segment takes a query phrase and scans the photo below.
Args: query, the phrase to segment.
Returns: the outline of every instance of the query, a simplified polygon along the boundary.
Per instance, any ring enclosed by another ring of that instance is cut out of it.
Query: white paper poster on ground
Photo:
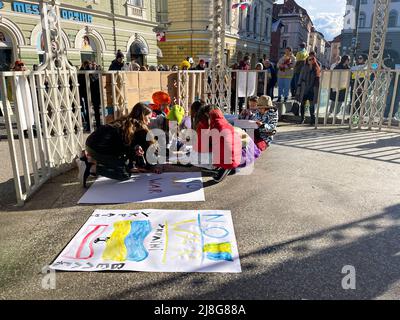
[[[238,90],[238,97],[250,97],[254,95],[255,95],[256,87],[256,81],[257,73],[255,72],[238,72],[237,74]],[[246,91],[246,77],[248,77],[247,84],[247,94]]]
[[[230,211],[214,210],[170,210],[147,209],[143,210],[96,210],[50,267],[55,270],[72,271],[135,271],[158,272],[222,272],[237,273],[241,271],[238,249]]]
[[[119,181],[110,179],[103,177],[98,178],[78,202],[80,204],[113,204],[139,202],[182,202],[205,201],[204,191],[202,181],[202,177],[200,172],[183,172],[177,173],[169,172],[160,174],[141,174],[133,175],[131,179],[126,181]]]
[[[234,126],[237,127],[244,129],[257,129],[259,128],[256,121],[250,120],[246,120],[236,119],[234,122]]]

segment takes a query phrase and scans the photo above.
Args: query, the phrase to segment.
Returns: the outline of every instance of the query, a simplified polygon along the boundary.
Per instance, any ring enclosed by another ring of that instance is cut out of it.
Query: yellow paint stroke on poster
[[[179,227],[182,225],[187,224],[191,224],[196,223],[196,220],[194,219],[192,220],[187,220],[175,223],[173,226],[173,230],[177,232],[186,232],[192,234],[196,236],[200,236],[201,235],[197,232],[191,231],[187,229],[183,229]]]
[[[119,221],[114,223],[114,230],[109,239],[106,243],[106,248],[104,251],[102,256],[103,260],[124,261],[126,260],[127,253],[127,249],[124,242],[126,236],[130,233],[131,227],[131,221]]]
[[[206,256],[208,260],[217,261],[233,261],[231,244],[229,242],[225,242],[223,243],[213,243],[205,244],[203,248],[203,252],[207,253],[207,256]]]
[[[168,246],[168,236],[169,238],[168,229],[168,223],[169,222],[165,221],[165,239],[164,250],[163,254],[162,263],[164,264],[166,263],[166,259]]]
[[[231,248],[231,244],[228,242],[224,242],[226,243],[213,243],[205,244],[203,250],[203,252],[214,253],[216,254],[217,253],[225,252],[230,253],[232,252]]]

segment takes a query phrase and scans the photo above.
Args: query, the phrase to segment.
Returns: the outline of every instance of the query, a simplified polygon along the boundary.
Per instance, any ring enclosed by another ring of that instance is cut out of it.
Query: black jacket
[[[135,146],[140,144],[145,154],[152,143],[151,141],[146,141],[148,130],[140,129],[135,132],[133,140],[129,145],[125,143],[121,128],[108,125],[102,125],[91,134],[90,134],[86,141],[86,145],[91,149],[97,153],[112,156],[123,159],[127,159],[132,161],[135,160]]]
[[[109,68],[109,71],[118,71],[122,70],[122,69],[124,65],[123,63],[119,63],[117,60],[113,60]]]

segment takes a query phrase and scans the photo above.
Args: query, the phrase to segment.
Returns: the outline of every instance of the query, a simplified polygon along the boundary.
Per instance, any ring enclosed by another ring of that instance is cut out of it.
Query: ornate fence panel
[[[76,69],[68,63],[62,41],[58,1],[42,0],[40,4],[41,18],[45,51],[45,61],[35,72],[26,71],[4,72],[0,73],[0,93],[7,132],[10,154],[13,170],[17,201],[20,205],[37,190],[45,182],[52,176],[67,168],[70,168],[75,157],[83,149],[83,133],[77,74]],[[13,135],[16,126],[17,137]]]
[[[400,103],[399,78],[400,70],[394,70],[382,69],[380,70],[366,69],[357,71],[343,70],[323,71],[322,76],[317,107],[316,127],[330,125],[338,125],[347,126],[351,129],[377,129],[388,128],[395,129],[399,127],[400,111]]]
[[[83,148],[83,130],[76,72],[72,70],[58,70],[54,71],[45,70],[30,72],[0,72],[0,91],[2,112],[4,116],[13,170],[15,188],[18,204],[22,204],[30,196],[45,182],[52,176],[70,167],[70,165]]]

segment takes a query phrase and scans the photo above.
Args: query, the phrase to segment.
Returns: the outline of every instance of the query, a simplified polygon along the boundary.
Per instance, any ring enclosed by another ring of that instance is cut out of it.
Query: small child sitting
[[[248,108],[243,110],[240,114],[239,116],[239,120],[253,120],[253,118],[255,114],[257,111],[257,107],[258,97],[256,96],[254,96],[249,99],[249,104]]]
[[[257,146],[261,151],[265,151],[273,140],[273,136],[276,134],[276,130],[278,123],[278,110],[273,104],[271,97],[267,96],[262,96],[258,99],[257,106],[258,111],[255,114],[252,120],[255,120],[259,128],[255,130],[255,142]]]

